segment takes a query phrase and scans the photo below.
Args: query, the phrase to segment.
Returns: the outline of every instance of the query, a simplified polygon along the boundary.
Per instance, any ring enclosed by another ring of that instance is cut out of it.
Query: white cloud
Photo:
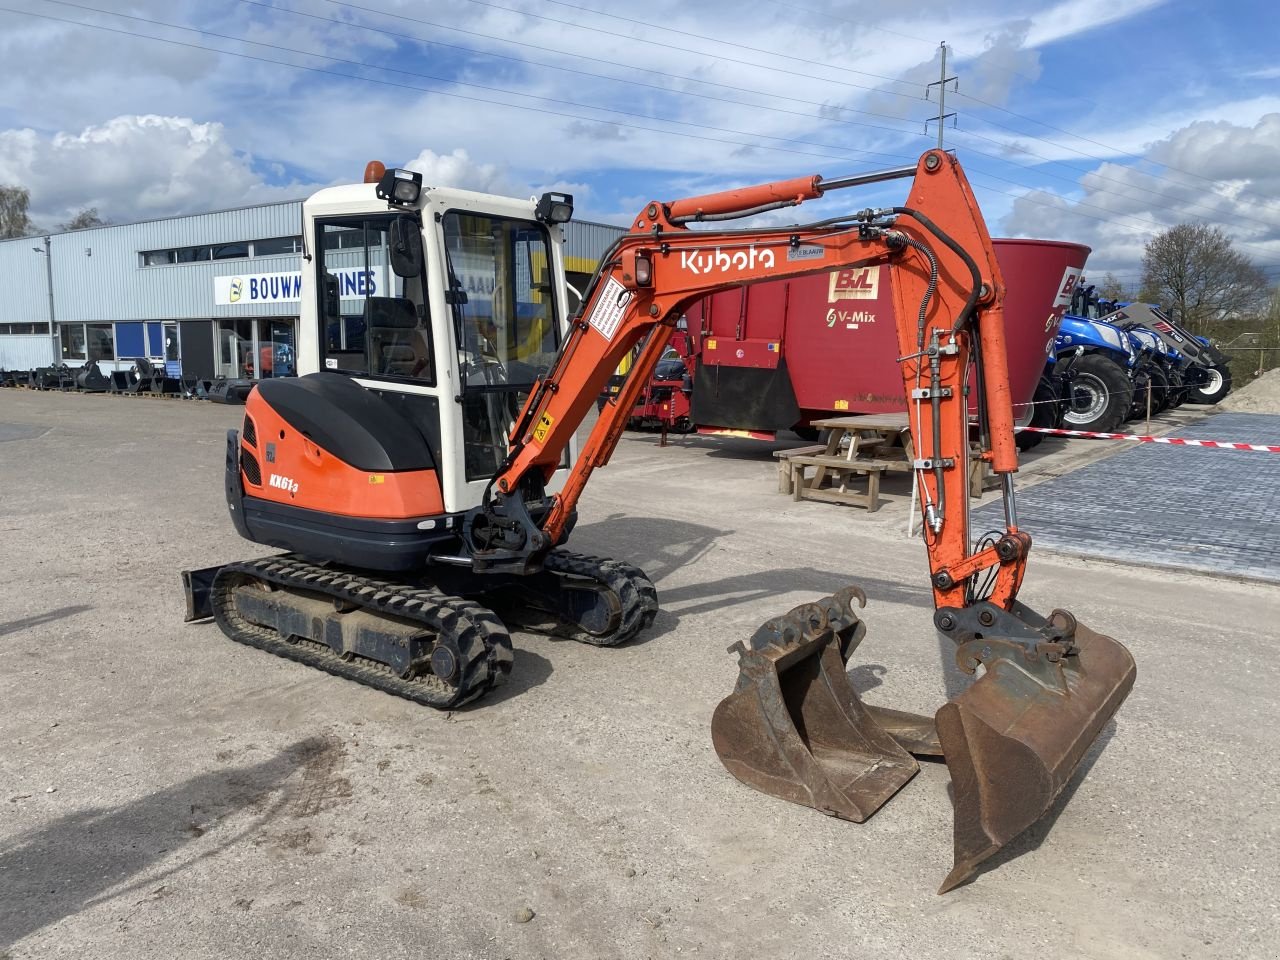
[[[429,149],[423,149],[418,156],[406,164],[406,168],[423,173],[423,181],[426,186],[446,186],[486,193],[511,195],[518,189],[511,185],[506,171],[497,164],[473,162],[465,149],[457,148],[448,154],[440,155]]]
[[[30,129],[0,131],[0,182],[22,184],[32,192],[32,218],[47,225],[65,219],[82,207],[96,207],[103,218],[119,222],[297,196],[306,192],[305,186],[268,186],[253,169],[251,157],[232,148],[220,123],[197,123],[188,117],[122,116],[75,133],[61,132],[46,136]]]
[[[1080,33],[1097,31],[1105,25],[1124,20],[1165,4],[1169,0],[1065,0],[1033,15],[1026,42],[1031,46],[1037,47],[1065,39]]]
[[[1068,198],[1047,190],[1031,190],[1017,199],[1003,225],[1009,235],[1048,237],[1086,243],[1093,247],[1089,268],[1097,275],[1106,269],[1133,279],[1139,274],[1144,243],[1157,233],[1179,223],[1192,222],[1221,226],[1231,237],[1238,250],[1264,266],[1280,265],[1280,174],[1274,159],[1280,152],[1280,113],[1271,113],[1251,125],[1196,120],[1150,146],[1141,164],[1102,163],[1079,180],[1079,193]]]

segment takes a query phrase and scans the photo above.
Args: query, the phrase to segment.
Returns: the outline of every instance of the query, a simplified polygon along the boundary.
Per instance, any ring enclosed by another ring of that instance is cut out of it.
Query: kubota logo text
[[[868,266],[835,271],[829,274],[829,304],[844,299],[878,299],[879,266]]]
[[[269,478],[269,485],[286,491],[292,494],[298,492],[298,483],[290,478],[281,475],[271,474]]]
[[[714,252],[681,251],[681,267],[697,275],[709,274],[713,272],[727,273],[731,271],[739,272],[756,268],[767,269],[775,267],[775,255],[771,249],[758,249],[753,244],[744,250],[740,249],[730,252],[726,252],[717,247]]]

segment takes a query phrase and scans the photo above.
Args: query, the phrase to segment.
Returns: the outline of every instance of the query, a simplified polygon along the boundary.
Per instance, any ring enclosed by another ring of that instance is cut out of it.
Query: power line
[[[679,46],[568,21],[503,6],[483,0],[467,0],[470,2],[526,17],[545,21],[577,29],[590,31],[636,43],[659,47],[663,50],[693,54],[702,57],[710,55],[727,62],[802,78],[806,80],[818,80],[852,88],[871,91],[911,100],[919,100],[919,97],[846,81],[813,76],[811,72],[802,72],[761,64],[757,61],[743,60]],[[334,4],[392,16],[397,15],[375,10],[341,0],[324,0]],[[846,69],[823,64],[817,64],[833,70]],[[800,58],[788,58],[799,60],[813,66],[813,61],[805,61]],[[739,46],[725,41],[715,41],[731,46]]]
[[[580,74],[619,83],[626,83],[653,89],[657,89],[678,96],[690,96],[747,106],[753,106],[762,109],[812,118],[810,115],[768,106],[749,104],[742,104],[741,101],[725,100],[690,91],[675,90],[657,85],[641,83],[614,77],[605,77],[585,71],[578,71],[572,68],[526,60],[486,51],[477,51],[471,48],[448,44],[441,44],[485,56],[492,56],[524,63],[531,63],[548,68]],[[865,111],[857,111],[847,107],[820,105],[812,102],[789,97],[781,97],[767,92],[721,84],[714,85],[776,99],[783,99],[815,107],[820,110],[824,108],[887,119],[898,119],[888,115]],[[326,0],[335,5],[356,9],[368,13],[379,14],[387,17],[430,26],[440,27],[445,26],[425,19],[398,14],[340,0]],[[399,35],[361,24],[357,24],[325,18],[316,17],[316,15],[295,11],[265,3],[260,0],[240,0],[242,2],[304,16],[310,17],[367,30],[373,30],[393,36],[399,37]],[[1163,193],[1134,184],[1130,184],[1083,168],[1073,167],[1068,164],[1061,164],[1069,168],[1098,179],[1149,193],[1153,196],[1163,198]],[[840,119],[838,122],[856,125],[906,136],[914,136],[914,132],[897,128],[886,127],[882,125]],[[1030,169],[1029,165],[1017,164],[1010,160],[993,154],[974,149],[973,154],[985,157],[994,161],[1012,166],[1019,166],[1025,169]],[[459,28],[445,27],[454,30],[485,39],[501,42],[516,42],[473,31],[463,30]],[[967,136],[985,140],[1000,146],[1007,146],[1003,142],[980,134],[967,131],[961,131]],[[1130,200],[1136,199],[1130,194],[1099,187],[1096,192],[1107,193]],[[1269,228],[1275,226],[1265,221],[1259,220],[1237,212],[1233,216],[1250,221]],[[1071,178],[1047,172],[1041,171],[1042,175],[1068,183],[1076,184]],[[583,57],[577,54],[547,50],[553,52],[565,56],[594,61],[596,58]],[[441,43],[438,41],[428,40],[421,38],[413,37],[409,38],[421,43]],[[1054,162],[1048,158],[1027,149],[1026,152],[1048,162]],[[624,64],[629,68],[647,72],[645,68]],[[491,6],[496,5],[486,3],[482,0],[471,0],[482,5]],[[703,81],[692,78],[678,78],[700,83],[708,83]],[[1167,181],[1172,185],[1185,188],[1185,184],[1178,184],[1173,181]],[[1160,227],[1162,225],[1154,221],[1148,220],[1144,222]],[[1133,171],[1143,176],[1151,177],[1151,175],[1137,171]],[[1030,184],[1020,183],[1018,185],[1026,186],[1030,189],[1034,189]],[[508,8],[497,5],[497,9],[510,10]],[[1093,207],[1105,212],[1105,208]],[[534,46],[527,44],[521,43],[522,46]],[[879,154],[884,157],[893,155]],[[1029,139],[1038,140],[1039,138],[1032,137]],[[1189,201],[1180,201],[1185,205]],[[537,49],[548,50],[538,46]],[[998,124],[992,124],[996,126],[1003,126]],[[1120,214],[1116,216],[1127,216]]]
[[[836,150],[845,150],[895,161],[914,161],[913,157],[845,147],[841,145],[777,136],[643,114],[611,107],[580,103],[566,99],[530,94],[499,87],[393,67],[381,66],[246,38],[130,14],[118,13],[71,2],[67,0],[46,0],[65,6],[137,21],[148,24],[304,56],[308,56],[362,69],[374,69],[449,84],[468,87],[525,99],[655,121],[674,125],[779,141]],[[575,119],[602,122],[599,118],[585,117],[574,114]],[[443,92],[432,88],[419,88],[434,92]]]
[[[361,76],[232,51],[122,30],[101,25],[8,8],[0,7],[3,11],[144,39],[302,70],[347,80],[355,80],[408,89],[474,102],[478,102],[578,120],[604,122],[596,118],[550,109],[518,105],[503,101],[465,95],[430,87],[424,87],[371,77]],[[520,97],[573,106],[583,109],[614,113],[636,118],[750,137],[763,137],[781,142],[820,147],[825,150],[846,151],[853,148],[791,138],[771,137],[754,133],[666,119],[595,106],[513,92],[499,88],[481,87],[492,91]],[[364,69],[377,69],[445,82],[462,82],[391,68],[381,67],[310,52],[189,27],[176,25],[127,14],[111,14],[121,17],[167,28],[199,33],[232,41],[276,49],[302,56],[315,57]],[[846,153],[834,154],[795,149],[661,129],[617,120],[607,121],[616,125],[661,134],[807,156],[863,163],[869,162],[850,157]],[[985,186],[988,191],[1018,198],[1034,204],[1045,206],[1083,218],[1110,223],[1118,219],[1109,211],[1092,207],[1108,215],[1097,217],[1040,201],[1033,197]],[[1002,181],[1015,186],[1028,187],[1028,185],[996,175],[975,170],[973,174]],[[108,12],[58,0],[51,1],[100,13]],[[893,159],[910,161],[915,158],[891,154],[878,154]],[[1163,229],[1163,224],[1144,220],[1144,222]],[[1141,218],[1127,217],[1136,221]]]
[[[754,53],[763,54],[811,66],[815,63],[809,59],[708,36],[598,10],[563,0],[543,0],[547,3],[593,14],[610,19],[659,30],[668,33],[702,40]],[[475,4],[552,22],[605,33],[615,36],[620,35],[583,24],[560,20],[504,6],[485,0],[467,0]],[[893,83],[908,84],[908,81],[846,67],[824,64],[817,64],[828,69],[861,76],[865,76]],[[709,55],[704,51],[686,51],[699,53],[704,56]],[[891,95],[906,96],[902,94]]]
[[[601,74],[556,64],[551,64],[440,41],[413,36],[364,24],[332,18],[279,6],[259,0],[238,0],[242,3],[282,13],[375,33],[400,41],[408,40],[421,45],[442,47],[480,56],[501,59],[527,66],[533,66],[630,86],[654,90],[674,96],[685,96],[811,119],[823,119],[820,115],[677,89],[665,86]],[[837,122],[898,134],[910,134],[909,130],[850,120],[838,120]],[[774,97],[769,93],[721,84],[712,84],[746,93]],[[821,110],[823,105],[788,97],[775,98],[807,104]],[[103,12],[107,12],[60,0],[48,1]],[[891,119],[895,118],[880,114],[866,114]],[[488,39],[500,40],[489,35],[477,34]],[[582,59],[594,62],[595,58],[582,57]]]
[[[270,58],[165,38],[136,33],[132,31],[39,13],[0,6],[0,11],[109,32],[114,34],[165,43],[190,49],[196,49],[246,60],[276,65],[347,80],[353,80],[420,92],[462,100],[487,104],[535,113],[562,117],[574,120],[607,123],[648,132],[737,146],[846,162],[869,163],[844,155],[835,155],[760,144],[756,141],[741,141],[664,129],[619,121],[603,121],[597,118],[544,108],[516,104],[458,93],[431,87],[426,87],[373,77],[360,76],[303,64],[296,64]],[[302,55],[337,60],[324,55],[298,51]],[[705,129],[717,129],[700,125],[688,124]],[[391,69],[360,65],[370,69]],[[746,133],[747,136],[758,137],[758,133]],[[248,40],[236,42],[256,43]]]
[[[665,49],[691,53],[700,56],[707,56],[706,52],[680,47],[676,47],[656,41],[636,37],[568,21],[515,9],[485,0],[467,0],[469,2],[533,19],[542,20],[579,29],[591,31],[631,41],[644,43],[649,45],[661,47]],[[814,77],[810,74],[804,73],[799,73],[781,68],[753,62],[738,60],[713,54],[719,58],[734,63],[747,65],[773,72],[813,79],[848,87],[882,93],[906,99],[920,99],[908,95],[872,87],[835,80],[830,78]],[[1100,163],[1106,163],[1106,159],[1055,141],[1050,141],[1043,137],[1039,137],[987,119],[981,121],[1005,130],[1018,136],[1052,145]],[[340,6],[398,19],[422,23],[447,29],[460,29],[438,24],[405,15],[398,14],[342,0],[325,0],[325,2]],[[668,28],[633,19],[610,14],[569,3],[564,0],[547,0],[575,9],[588,10],[601,16],[609,17],[632,23],[645,25],[653,28],[670,32],[680,32],[672,31]],[[971,97],[966,94],[959,95],[992,108],[1019,117],[1023,116],[977,98]],[[1173,180],[1143,171],[1134,171],[1153,180],[1168,182],[1177,186],[1185,186],[1185,184],[1179,184]],[[756,52],[766,52],[727,41],[721,41],[714,38],[704,38],[711,41],[731,46],[739,47]],[[859,114],[880,117],[886,119],[899,119],[885,114],[879,114],[866,111],[851,111]],[[826,64],[818,64],[829,69],[855,73],[860,73],[852,69]],[[493,37],[489,35],[476,33],[472,31],[459,31],[503,42],[518,42]],[[1220,182],[1209,178],[1199,177],[1200,175],[1188,174],[1215,184],[1220,184]],[[579,55],[557,51],[553,51],[562,55],[581,58]],[[1132,154],[1123,154],[1141,161],[1146,159]],[[1059,128],[1049,127],[1072,136],[1077,136]],[[851,108],[835,106],[836,110],[850,110]],[[881,79],[882,75],[874,74],[866,74]],[[764,96],[774,96],[774,95],[761,92],[756,92]],[[894,80],[892,82],[907,83],[907,81]],[[689,35],[703,38],[703,35],[694,34]],[[1116,153],[1115,148],[1108,147],[1106,148]],[[799,59],[801,58],[786,57],[790,59]],[[704,81],[694,80],[694,82],[708,82]],[[1167,167],[1172,170],[1177,168]],[[811,103],[811,101],[799,101]],[[582,58],[583,59],[595,59],[593,58]],[[645,69],[634,67],[634,69]],[[1106,147],[1105,143],[1100,145]]]

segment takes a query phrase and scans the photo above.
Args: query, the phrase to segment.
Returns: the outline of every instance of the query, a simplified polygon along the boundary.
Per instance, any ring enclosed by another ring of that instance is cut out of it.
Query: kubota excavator
[[[716,708],[711,730],[717,754],[735,776],[757,789],[854,821],[865,820],[917,772],[914,754],[945,757],[955,789],[955,863],[941,893],[1045,813],[1133,684],[1136,667],[1126,649],[1059,610],[1044,618],[1017,601],[1031,540],[1017,525],[1011,481],[1017,465],[1004,344],[1002,280],[982,216],[956,158],[932,149],[913,166],[831,180],[813,176],[647,206],[604,256],[579,308],[569,321],[560,243],[573,199],[553,192],[526,203],[422,185],[420,174],[370,164],[364,184],[323,190],[305,203],[298,378],[266,379],[249,396],[241,432],[228,432],[225,487],[231,519],[242,536],[289,552],[184,574],[188,620],[212,616],[230,638],[439,708],[468,703],[503,681],[512,666],[508,625],[554,633],[605,646],[628,641],[652,622],[658,594],[642,570],[563,549],[588,477],[606,464],[677,320],[690,302],[728,286],[870,265],[893,271],[897,324],[938,631],[955,642],[959,665],[979,678],[931,719],[862,705],[844,667],[864,633],[855,586],[777,617],[733,648],[741,660],[737,689]],[[906,203],[791,227],[726,228],[726,221],[795,205],[842,188],[912,177]],[[1004,484],[1005,527],[973,540],[968,514],[969,391],[978,397],[976,427],[985,459]],[[642,343],[630,375],[577,452],[573,436],[619,363]]]

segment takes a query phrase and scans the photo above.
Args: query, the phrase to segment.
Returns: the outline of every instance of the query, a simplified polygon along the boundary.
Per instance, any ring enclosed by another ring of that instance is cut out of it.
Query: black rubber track
[[[455,708],[478,698],[505,681],[511,669],[513,657],[509,633],[496,615],[480,604],[430,589],[374,578],[336,568],[321,567],[292,555],[286,554],[228,565],[220,570],[212,585],[211,600],[216,622],[231,639],[422,704],[442,709]],[[427,670],[406,680],[377,661],[358,657],[346,661],[325,644],[304,639],[289,641],[273,630],[246,621],[235,609],[234,588],[253,582],[323,594],[370,611],[383,612],[398,619],[417,622],[451,648],[460,666],[457,682],[446,682]]]
[[[563,637],[598,646],[617,646],[632,639],[652,623],[658,610],[658,600],[656,588],[645,573],[637,567],[619,560],[589,556],[558,549],[549,553],[544,561],[544,569],[553,573],[585,577],[603,584],[620,598],[621,615],[615,629],[603,635],[592,634],[571,623],[564,623],[548,633],[555,636]]]

